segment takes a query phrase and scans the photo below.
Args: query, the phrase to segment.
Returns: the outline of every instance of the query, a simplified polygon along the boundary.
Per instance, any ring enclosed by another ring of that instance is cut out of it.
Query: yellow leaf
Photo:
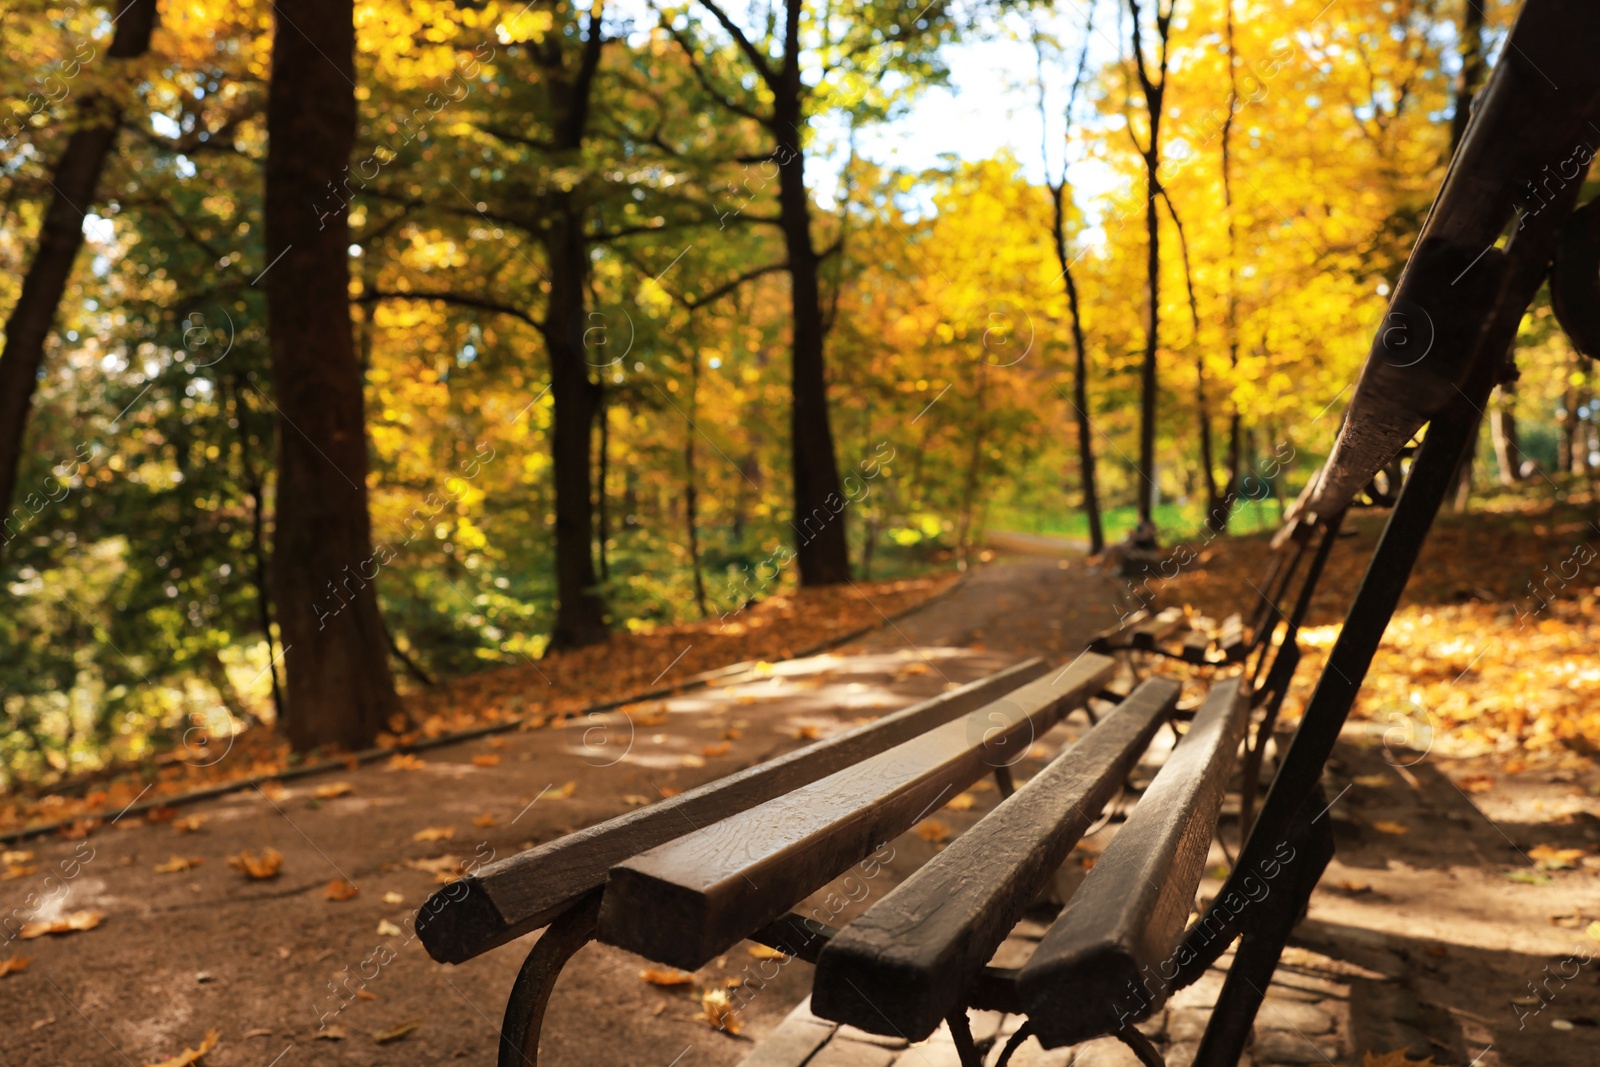
[[[194,815],[173,820],[172,825],[175,831],[182,833],[191,833],[198,832],[207,820],[208,816],[200,815]]]
[[[952,798],[945,806],[948,810],[957,811],[966,811],[971,809],[977,800],[972,792],[963,792]]]
[[[18,956],[11,956],[0,961],[0,977],[19,972],[27,968],[32,961],[32,957]]]
[[[1431,1056],[1422,1060],[1413,1060],[1408,1057],[1406,1050],[1402,1049],[1379,1055],[1375,1055],[1370,1052],[1364,1053],[1363,1067],[1436,1067]]]
[[[693,981],[693,974],[673,969],[665,969],[647,968],[640,971],[639,976],[641,980],[649,984],[664,987],[676,987],[690,985]]]
[[[331,799],[351,794],[355,789],[349,782],[333,782],[313,789],[313,796],[318,799]]]
[[[950,838],[950,828],[937,820],[932,818],[923,820],[912,830],[918,838],[931,843],[938,844]]]
[[[727,755],[730,750],[730,744],[725,741],[710,745],[705,746],[702,750],[702,755],[706,757],[715,758]]]
[[[479,828],[490,828],[497,825],[497,818],[491,813],[485,813],[472,819],[472,825]]]
[[[336,1024],[327,1024],[314,1035],[315,1039],[334,1041],[344,1040],[348,1032],[344,1026]]]
[[[762,944],[754,944],[748,947],[749,954],[756,959],[788,959],[787,954]]]
[[[157,873],[177,873],[189,870],[203,863],[203,858],[199,857],[188,858],[174,854],[164,863],[155,865],[153,869]]]
[[[451,854],[429,859],[408,859],[401,862],[403,866],[426,873],[433,873],[457,870],[460,860]]]
[[[383,919],[377,924],[376,933],[381,936],[399,936],[404,932],[401,928],[387,919]]]
[[[1552,870],[1573,869],[1586,854],[1584,849],[1578,848],[1561,849],[1546,845],[1539,845],[1530,849],[1527,854],[1540,870]]]
[[[404,898],[402,894],[392,891],[383,893],[382,899],[384,903],[392,905],[398,905],[404,903]]]
[[[259,857],[247,850],[228,858],[228,864],[252,880],[265,880],[277,877],[281,872],[283,857],[279,851],[271,847],[266,847]]]
[[[1372,823],[1373,828],[1382,833],[1393,835],[1403,835],[1409,833],[1409,828],[1403,824],[1392,820],[1379,820]]]
[[[324,898],[331,901],[345,901],[354,898],[359,892],[359,886],[341,878],[330,881],[324,888]]]
[[[400,1039],[421,1026],[424,1021],[419,1018],[406,1021],[386,1030],[375,1032],[371,1036],[377,1044],[386,1044]]]
[[[454,838],[455,830],[453,826],[446,827],[427,827],[413,834],[412,841],[421,842],[434,842],[444,840],[450,840]]]
[[[577,787],[577,781],[569,781],[557,788],[551,788],[546,791],[544,795],[551,799],[566,799],[571,797],[574,793]]]
[[[494,767],[499,765],[501,757],[496,754],[479,754],[473,756],[471,761],[473,765],[480,767]]]
[[[1600,942],[1600,921],[1596,921],[1590,923],[1585,932],[1593,940]]]
[[[723,1031],[731,1035],[737,1035],[740,1029],[740,1024],[726,991],[719,989],[705,991],[701,999],[705,1022],[714,1029]]]
[[[211,1029],[205,1035],[198,1048],[188,1049],[171,1058],[147,1065],[147,1067],[187,1067],[198,1062],[210,1051],[215,1047],[220,1039],[221,1031],[216,1029]]]
[[[23,926],[20,932],[21,939],[31,939],[47,935],[62,934],[90,930],[99,925],[104,916],[103,912],[93,911],[78,911],[55,920],[30,922]]]
[[[405,753],[392,755],[385,768],[390,771],[407,771],[419,769],[425,765],[425,761],[413,754]]]
[[[8,864],[3,873],[0,873],[0,880],[12,880],[34,874],[37,870],[37,865],[29,864]]]
[[[820,736],[820,728],[814,725],[802,725],[797,729],[796,734],[797,738],[801,740],[817,740]]]
[[[5,850],[0,852],[0,863],[7,865],[28,863],[34,860],[36,854],[30,850]]]

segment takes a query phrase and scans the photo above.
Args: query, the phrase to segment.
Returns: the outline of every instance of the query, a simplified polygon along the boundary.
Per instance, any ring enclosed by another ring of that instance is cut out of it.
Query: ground
[[[0,1031],[0,1064],[154,1064],[222,1031],[203,1063],[213,1066],[492,1062],[502,1003],[533,935],[458,967],[434,964],[411,936],[410,917],[442,875],[464,861],[504,855],[734,769],[1034,654],[1068,661],[1125,606],[1125,585],[1036,539],[1015,544],[930,605],[823,657],[765,665],[727,682],[629,708],[629,714],[497,735],[407,758],[235,793],[150,819],[128,816],[81,838],[46,837],[10,847],[9,868],[34,870],[0,883],[9,928],[90,911],[103,916],[94,928],[0,945],[0,961],[30,956],[31,964],[0,979],[8,1025]],[[1480,777],[1466,793],[1456,783],[1471,766],[1437,752],[1396,747],[1366,724],[1352,724],[1327,775],[1339,850],[1283,963],[1257,1032],[1256,1063],[1348,1063],[1406,1047],[1441,1064],[1592,1065],[1600,1006],[1600,946],[1584,930],[1600,913],[1600,885],[1585,858],[1600,850],[1600,822],[1593,813],[1600,780],[1586,760]],[[808,965],[792,962],[747,1005],[735,1037],[706,1025],[698,995],[742,974],[753,958],[742,945],[676,987],[641,981],[642,960],[592,945],[567,969],[550,1010],[544,1064],[735,1065],[806,996]],[[1177,1064],[1194,1036],[1212,983],[1202,981],[1153,1024]],[[940,847],[929,829],[899,839],[881,884],[886,890]],[[952,834],[970,826],[998,797],[979,787],[966,810],[946,809],[935,817]],[[253,881],[228,863],[230,855],[281,852],[277,876]],[[942,1063],[937,1042],[905,1053],[885,1048],[878,1062]],[[1120,1062],[1120,1047],[1080,1050],[1078,1066]],[[1075,730],[1071,723],[1040,739],[1037,757],[1047,756]],[[1062,874],[1077,878],[1100,840],[1089,840]],[[1065,1063],[1024,1047],[1018,1066]]]

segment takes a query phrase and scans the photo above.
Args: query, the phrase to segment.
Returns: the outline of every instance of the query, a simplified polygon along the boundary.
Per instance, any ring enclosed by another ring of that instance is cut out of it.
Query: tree
[[[1159,0],[1154,0],[1154,22],[1160,44],[1155,79],[1151,77],[1144,51],[1141,0],[1128,0],[1135,70],[1147,118],[1146,143],[1140,146],[1130,124],[1129,133],[1143,162],[1145,174],[1146,278],[1146,317],[1144,350],[1141,374],[1139,468],[1142,478],[1137,492],[1140,521],[1152,522],[1156,487],[1155,449],[1158,406],[1157,358],[1160,342],[1160,231],[1157,198],[1163,193],[1160,179],[1161,151],[1160,134],[1167,83],[1171,27],[1176,0],[1169,0],[1164,14]]]
[[[50,180],[53,190],[37,240],[37,248],[22,281],[21,291],[6,323],[4,347],[0,351],[0,516],[11,513],[26,427],[49,333],[84,238],[83,223],[119,129],[125,104],[116,93],[97,92],[84,95],[76,109],[80,125],[70,136]],[[135,0],[120,11],[106,60],[133,60],[146,54],[157,15],[157,0]],[[93,46],[88,46],[88,56],[76,55],[61,72],[73,78],[84,63],[93,62]]]
[[[912,82],[938,76],[931,56],[951,29],[947,3],[853,3],[821,9],[799,0],[784,0],[751,17],[764,31],[749,33],[716,0],[696,0],[719,24],[754,84],[754,91],[729,89],[721,53],[698,40],[684,11],[662,11],[662,24],[682,48],[702,84],[727,111],[760,125],[771,144],[744,163],[776,167],[776,175],[762,174],[759,188],[776,176],[778,215],[761,218],[731,204],[728,214],[778,226],[786,243],[791,305],[791,460],[793,476],[793,528],[801,585],[816,586],[849,581],[850,568],[842,492],[829,409],[825,349],[827,327],[820,267],[838,245],[818,250],[813,228],[813,208],[805,180],[808,121],[828,104],[883,114],[887,98],[873,93],[886,72],[909,75]]]
[[[354,749],[368,746],[400,707],[388,666],[388,649],[373,580],[386,560],[372,550],[367,494],[368,461],[362,371],[355,352],[350,313],[349,227],[347,213],[319,211],[329,189],[344,179],[356,133],[353,0],[277,0],[267,117],[268,149],[265,170],[265,281],[278,437],[273,582],[287,670],[288,736],[298,750],[330,744]]]
[[[1051,237],[1067,300],[1074,354],[1073,403],[1076,420],[1082,502],[1088,525],[1091,554],[1098,555],[1106,548],[1096,480],[1093,432],[1089,411],[1088,361],[1078,288],[1068,254],[1065,217],[1071,205],[1065,157],[1058,177],[1049,176],[1048,140],[1041,145],[1042,159],[1047,169],[1046,184],[1052,203]],[[1090,41],[1093,30],[1093,7],[1086,16],[1084,41],[1064,112],[1068,125],[1072,121],[1075,102],[1086,75]],[[1044,70],[1044,41],[1036,30],[1033,36],[1038,66],[1039,106],[1042,138],[1049,137]]]

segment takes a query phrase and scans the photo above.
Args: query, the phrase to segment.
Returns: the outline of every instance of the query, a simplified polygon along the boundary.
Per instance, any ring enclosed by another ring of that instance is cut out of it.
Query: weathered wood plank
[[[1341,430],[1307,507],[1319,516],[1339,512],[1427,421],[1452,402],[1478,359],[1501,360],[1553,254],[1557,232],[1575,200],[1600,141],[1590,123],[1600,115],[1600,66],[1593,59],[1600,42],[1600,7],[1591,0],[1528,0],[1516,21],[1487,85],[1474,104],[1471,122],[1396,288],[1357,383]],[[1515,233],[1503,249],[1500,238],[1514,227]]]
[[[1149,612],[1144,609],[1138,609],[1122,618],[1117,626],[1100,632],[1091,639],[1089,651],[1100,653],[1113,652],[1127,647],[1132,638],[1133,629],[1149,618]]]
[[[1192,908],[1232,762],[1248,719],[1248,702],[1239,677],[1216,683],[1197,713],[1190,729],[1018,976],[1018,990],[1043,1046],[1056,1047],[1085,1040],[1145,1017],[1163,1003],[1179,961],[1172,958]]]
[[[1247,646],[1243,622],[1241,614],[1235,613],[1225,618],[1218,630],[1217,645],[1222,654],[1231,661],[1241,658]]]
[[[1114,660],[1086,653],[1064,670],[1039,679],[1000,700],[859,763],[613,866],[606,886],[600,920],[600,939],[655,960],[693,971],[900,834],[979,777],[1018,758],[1038,736],[1100,689],[1115,674]]]
[[[961,1003],[970,983],[1110,799],[1179,698],[1182,686],[1172,679],[1153,677],[1140,684],[1115,710],[1039,774],[824,946],[813,982],[815,1010],[826,1018],[914,1041],[924,1039]]]
[[[459,963],[549,923],[580,896],[604,884],[608,869],[615,863],[873,756],[932,728],[962,716],[1039,677],[1048,668],[1042,659],[1034,658],[908,708],[653,804],[483,867],[479,871],[436,892],[418,913],[417,931],[430,956],[441,962]]]
[[[1183,623],[1185,616],[1182,608],[1170,607],[1163,610],[1153,618],[1141,623],[1134,629],[1131,639],[1131,646],[1136,649],[1147,651],[1154,649],[1158,642],[1170,635]]]
[[[1197,664],[1204,664],[1207,660],[1207,655],[1212,642],[1211,631],[1211,620],[1197,617],[1193,622],[1193,627],[1188,634],[1184,636],[1181,657],[1184,661]]]

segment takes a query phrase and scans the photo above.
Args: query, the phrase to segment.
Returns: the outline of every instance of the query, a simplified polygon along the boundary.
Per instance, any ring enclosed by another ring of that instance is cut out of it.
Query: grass
[[[1084,541],[1088,540],[1088,520],[1081,511],[1047,514],[1016,507],[998,508],[988,523],[989,529],[1049,535]],[[1200,502],[1169,502],[1156,505],[1154,516],[1163,544],[1183,540],[1202,534],[1205,524],[1205,508]],[[1245,534],[1276,529],[1281,521],[1278,505],[1273,501],[1240,500],[1234,508],[1228,526],[1230,533]],[[1102,520],[1107,543],[1111,544],[1124,538],[1138,524],[1138,510],[1133,505],[1103,509]]]

